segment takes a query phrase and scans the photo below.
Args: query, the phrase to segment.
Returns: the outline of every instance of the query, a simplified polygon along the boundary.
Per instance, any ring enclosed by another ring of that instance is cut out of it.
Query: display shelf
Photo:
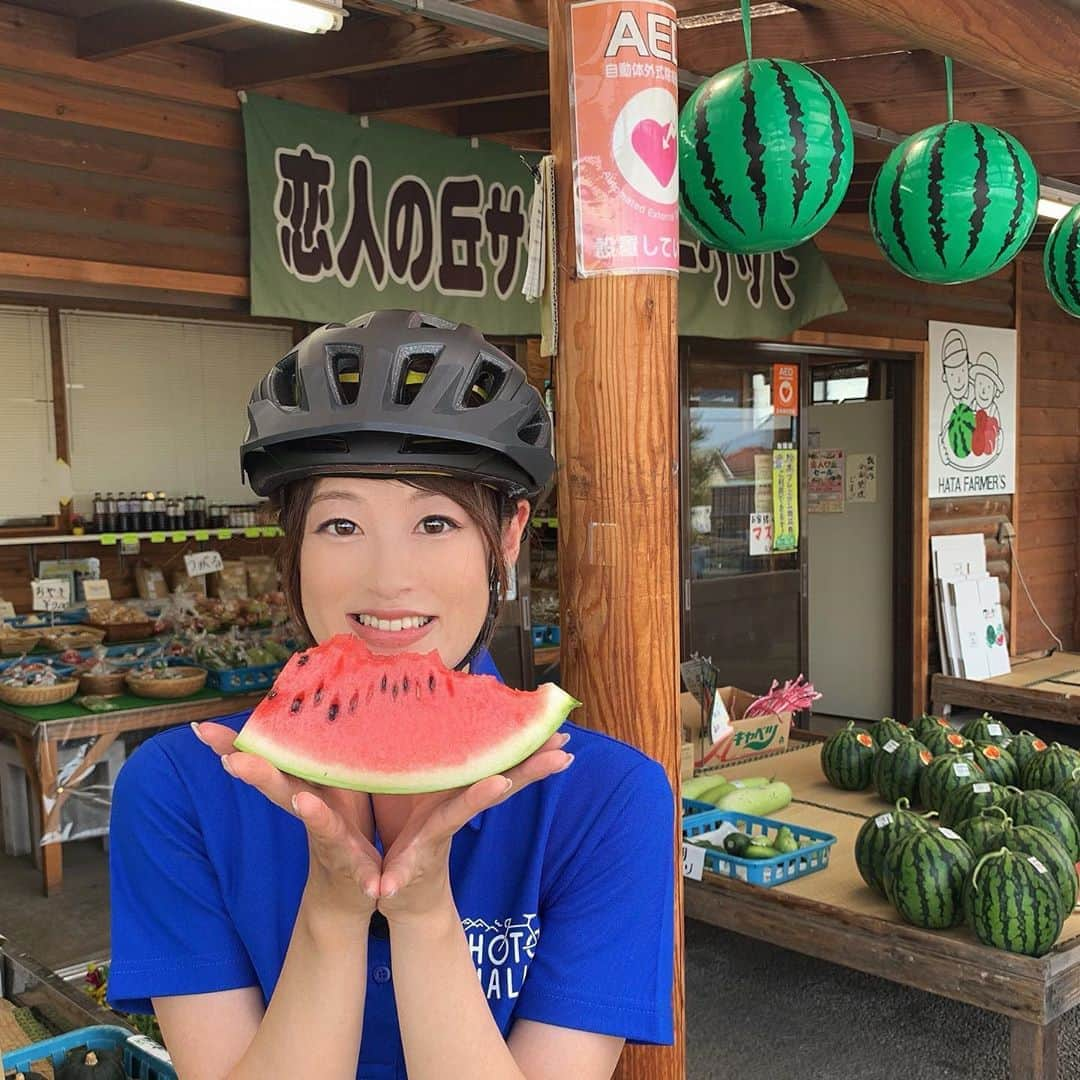
[[[152,543],[184,543],[190,540],[204,542],[214,540],[275,538],[284,535],[278,526],[246,526],[241,527],[113,533],[51,536],[5,537],[0,538],[0,546],[84,543],[97,543],[103,546],[115,546],[123,541],[148,539]]]

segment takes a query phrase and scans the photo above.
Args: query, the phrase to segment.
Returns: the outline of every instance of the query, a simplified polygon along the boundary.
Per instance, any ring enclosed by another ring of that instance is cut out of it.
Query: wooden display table
[[[1059,1018],[1080,1002],[1080,913],[1069,916],[1055,950],[1038,960],[981,946],[969,930],[925,931],[906,925],[890,904],[864,884],[854,862],[854,840],[866,816],[886,810],[885,803],[871,793],[843,793],[828,786],[821,775],[817,746],[722,770],[727,777],[769,774],[790,784],[798,800],[776,817],[836,834],[828,869],[767,890],[706,872],[702,882],[685,881],[685,915],[713,925],[838,964],[1009,1016],[1011,1080],[1057,1080]]]
[[[0,704],[0,733],[13,735],[31,785],[32,796],[41,808],[42,836],[58,830],[62,805],[122,732],[171,727],[178,724],[210,719],[253,708],[265,692],[226,695],[205,690],[190,698],[171,701],[150,702],[112,712],[94,714],[74,707],[16,708]],[[44,894],[49,897],[59,891],[62,884],[62,843],[41,844],[40,855]],[[92,739],[80,767],[59,787],[57,783],[58,746],[71,739]],[[45,719],[54,712],[77,712],[82,715]]]
[[[936,715],[946,715],[952,706],[970,707],[991,713],[1002,713],[1075,725],[1080,724],[1080,653],[1059,652],[1049,657],[1013,661],[1013,669],[1010,674],[985,680],[968,679],[939,674],[933,675],[931,681],[932,708]]]

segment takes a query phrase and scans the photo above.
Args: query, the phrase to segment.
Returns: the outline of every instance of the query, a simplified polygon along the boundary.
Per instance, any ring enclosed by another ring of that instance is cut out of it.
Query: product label
[[[983,752],[984,756],[992,760],[998,760],[1001,756],[1001,750],[996,746],[988,746],[983,748]]]
[[[900,744],[896,740],[891,740],[882,747],[883,751],[890,754],[894,753],[896,749],[898,749]]]
[[[941,827],[939,830],[940,834],[950,839],[957,840],[961,840],[961,837],[953,831],[945,827]]]
[[[929,750],[923,749],[919,754],[920,759],[924,766],[930,764],[933,759],[933,755]]]
[[[106,600],[111,599],[110,582],[106,579],[84,579],[82,584],[83,586],[84,598],[89,601],[92,600]]]
[[[973,785],[974,792],[980,794],[985,794],[991,792],[991,784],[987,782],[980,782]]]
[[[1044,752],[1047,748],[1047,744],[1040,739],[1037,738],[1032,741],[1031,745],[1034,750],[1038,752]]]
[[[63,579],[35,579],[31,581],[33,601],[32,606],[34,611],[62,611],[67,607],[70,601],[71,584],[69,580]]]
[[[998,737],[1004,734],[1001,725],[997,723],[991,723],[993,724],[988,724],[986,730],[991,736]]]
[[[857,735],[857,741],[869,748],[873,748],[873,738],[868,734],[864,732]]]
[[[890,813],[885,813],[875,817],[875,824],[878,829],[884,828],[893,822],[893,815]]]
[[[683,876],[698,881],[702,880],[705,863],[706,849],[691,843],[684,842],[682,846],[682,856]]]
[[[218,551],[206,551],[183,555],[188,577],[202,576],[207,574],[221,571],[223,567],[223,559]]]
[[[952,733],[947,736],[947,741],[951,746],[958,747],[963,746],[965,740],[958,733]]]
[[[952,768],[953,774],[957,777],[966,777],[971,775],[971,767],[967,762],[959,761],[953,764]]]
[[[1034,856],[1028,856],[1027,861],[1041,874],[1047,874],[1047,868]]]

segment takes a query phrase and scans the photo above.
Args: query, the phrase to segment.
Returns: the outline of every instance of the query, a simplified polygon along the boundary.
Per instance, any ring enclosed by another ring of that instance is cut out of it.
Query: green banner
[[[250,215],[251,314],[321,323],[346,320],[370,310],[389,307],[415,308],[476,325],[489,335],[539,335],[541,310],[520,295],[527,262],[528,214],[534,179],[517,151],[500,144],[451,136],[248,94],[243,105]],[[680,246],[679,333],[722,338],[783,338],[808,321],[845,309],[844,300],[823,259],[811,242],[791,252],[745,257],[722,255],[684,237]]]

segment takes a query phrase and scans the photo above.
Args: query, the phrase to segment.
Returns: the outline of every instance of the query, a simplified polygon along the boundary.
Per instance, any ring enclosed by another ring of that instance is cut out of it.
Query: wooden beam
[[[945,86],[945,69],[941,57],[921,51],[855,57],[814,64],[815,70],[832,84],[847,107],[866,102],[880,101],[885,94],[891,99],[909,99],[916,96],[925,101],[927,96],[938,95],[944,102]],[[965,64],[955,64],[954,69],[954,88],[957,93],[1007,88],[1007,82]]]
[[[100,60],[165,44],[194,40],[236,28],[251,25],[249,21],[231,17],[205,9],[174,4],[147,3],[143,1],[78,19],[76,24],[77,54],[81,59]]]
[[[855,19],[899,37],[910,45],[951,56],[1012,83],[1048,94],[1080,108],[1080,66],[1076,63],[1080,38],[1080,11],[1056,0],[1000,0],[990,5],[981,0],[952,0],[946,5],[934,0],[815,0],[816,5],[840,18]]]
[[[550,130],[550,107],[548,98],[544,96],[511,101],[498,101],[462,107],[458,111],[458,134],[468,136],[486,136],[496,134],[544,132]]]
[[[225,58],[225,84],[230,87],[251,89],[269,84],[405,65],[418,65],[427,61],[506,48],[505,39],[484,32],[440,24],[419,16],[400,15],[391,18],[350,16],[342,30],[326,37],[269,48],[256,48],[230,53]]]
[[[955,94],[955,116],[957,120],[976,121],[1007,129],[1016,129],[1015,133],[1022,142],[1032,127],[1047,123],[1075,123],[1080,121],[1080,111],[1071,105],[1046,95],[1022,89],[1010,88]],[[947,108],[944,94],[936,104],[922,99],[911,101],[891,97],[874,102],[863,102],[852,106],[849,111],[853,118],[900,132],[913,132],[947,120]]]
[[[403,108],[421,107],[434,108],[520,98],[548,93],[548,59],[546,53],[522,53],[493,57],[475,56],[445,64],[430,64],[415,68],[396,68],[352,79],[351,111],[358,113],[374,113]]]

